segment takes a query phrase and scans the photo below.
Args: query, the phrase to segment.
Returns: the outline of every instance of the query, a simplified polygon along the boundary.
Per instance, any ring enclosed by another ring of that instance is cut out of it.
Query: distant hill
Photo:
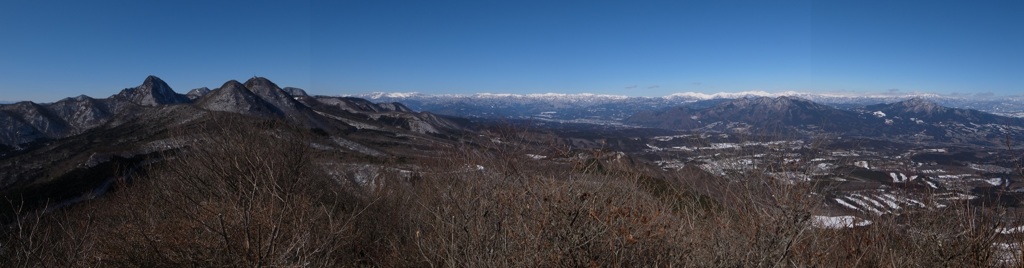
[[[674,94],[662,97],[632,97],[617,95],[585,94],[560,94],[556,93],[536,94],[500,94],[484,93],[460,95],[456,94],[433,95],[417,93],[374,93],[353,95],[376,102],[400,102],[415,110],[464,117],[497,118],[520,118],[545,119],[612,123],[620,121],[637,113],[647,111],[657,111],[679,106],[701,108],[727,101],[745,98],[774,97],[788,97],[802,99],[846,110],[850,110],[881,103],[893,103],[914,98],[920,98],[930,100],[947,107],[955,108],[972,109],[1007,116],[1024,117],[1024,96],[1010,96],[1002,98],[974,98],[933,94],[889,94],[865,95],[791,92],[771,93],[760,91],[729,93],[698,93],[690,92]]]
[[[831,134],[842,136],[853,136],[882,139],[898,139],[908,141],[919,141],[923,140],[952,143],[964,143],[980,145],[999,145],[1007,138],[1024,139],[1024,119],[1001,116],[970,109],[961,109],[946,107],[919,97],[895,103],[872,105],[851,110],[837,108],[803,99],[783,96],[774,98],[770,97],[743,98],[725,102],[709,107],[697,108],[681,106],[655,111],[641,111],[623,121],[628,124],[668,129],[785,135]]]

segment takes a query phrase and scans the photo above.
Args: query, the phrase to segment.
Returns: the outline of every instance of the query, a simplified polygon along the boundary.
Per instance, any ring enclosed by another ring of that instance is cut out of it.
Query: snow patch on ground
[[[1007,234],[1011,234],[1024,233],[1024,225],[1021,226],[1020,226],[1009,228],[1005,227],[997,228],[996,231],[997,233],[1006,235]]]
[[[882,206],[875,201],[868,200],[877,206],[872,206],[872,204],[870,204],[866,201],[861,199],[864,196],[857,194],[853,194],[855,195],[848,196],[847,199],[854,202],[859,206],[874,214],[879,215],[885,214],[880,210],[875,207],[878,206]]]
[[[542,155],[530,154],[526,154],[526,156],[534,160],[540,160],[548,158],[547,156]]]
[[[894,210],[899,210],[903,208],[898,204],[896,204],[900,201],[898,200],[893,196],[890,194],[883,194],[879,196],[876,197],[879,199],[884,202],[887,206]]]
[[[1021,258],[1021,243],[993,243],[993,247],[995,250],[994,258],[996,262],[1007,267],[1019,267]]]
[[[871,221],[854,216],[822,216],[814,215],[811,220],[812,226],[825,229],[839,229],[859,227],[870,225]]]
[[[936,206],[929,206],[920,201],[914,199],[908,196],[897,195],[883,191],[882,192],[866,193],[868,192],[856,193],[850,193],[845,196],[839,197],[833,199],[840,205],[855,211],[880,215],[893,213],[898,214],[903,210],[915,208],[927,208]]]
[[[840,198],[835,198],[837,199],[834,199],[837,203],[845,207],[849,208],[853,210],[859,210],[857,207],[851,204]]]
[[[889,174],[891,178],[892,178],[894,183],[903,183],[915,180],[919,176],[915,175],[909,176],[909,177],[902,173],[890,172]]]

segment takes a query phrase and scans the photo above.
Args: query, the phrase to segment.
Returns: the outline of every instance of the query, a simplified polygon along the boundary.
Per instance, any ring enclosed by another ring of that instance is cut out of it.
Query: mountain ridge
[[[1024,140],[1024,119],[1000,116],[975,110],[944,107],[934,102],[918,98],[887,104],[877,104],[854,110],[841,109],[798,98],[784,97],[764,97],[736,99],[705,108],[694,108],[679,106],[658,111],[640,112],[624,120],[627,124],[668,129],[752,134],[757,133],[773,133],[777,135],[815,135],[828,134],[842,136],[854,136],[872,139],[898,139],[909,141],[925,139],[946,143],[965,143],[998,146],[1007,138]]]
[[[426,113],[415,112],[401,104],[385,103],[379,105],[368,101],[352,99],[337,101],[330,97],[310,96],[301,89],[288,87],[283,89],[264,77],[253,77],[244,84],[235,80],[229,80],[217,89],[201,88],[193,89],[187,94],[179,94],[160,78],[151,75],[146,78],[140,86],[124,89],[108,98],[96,99],[83,95],[65,98],[53,103],[36,103],[27,101],[0,105],[0,144],[17,148],[34,141],[60,139],[79,134],[94,128],[112,124],[116,125],[128,122],[139,115],[177,105],[193,106],[203,111],[233,113],[262,118],[275,118],[313,128],[331,128],[352,129],[351,123],[378,129],[388,129],[420,132],[443,133],[449,128],[457,125]],[[338,105],[349,106],[353,103],[361,103],[366,109],[346,111],[344,115],[337,115],[332,112],[315,111],[311,106],[326,107],[319,100],[324,100]],[[345,122],[332,121],[332,118],[350,118]],[[437,123],[438,127],[426,127],[422,124]]]
[[[855,94],[839,93],[813,93],[790,91],[775,93],[760,91],[709,93],[685,92],[659,97],[636,97],[585,93],[575,94],[549,93],[533,94],[513,94],[491,93],[430,95],[416,92],[400,92],[396,93],[376,92],[364,94],[346,95],[363,98],[377,102],[402,102],[414,110],[431,111],[449,115],[460,116],[498,117],[509,116],[524,118],[533,117],[543,112],[550,112],[579,114],[581,110],[592,110],[589,114],[597,114],[602,120],[621,119],[642,110],[661,109],[679,105],[696,104],[742,98],[767,97],[796,97],[844,109],[852,109],[882,103],[892,103],[913,98],[922,98],[932,100],[945,106],[956,108],[968,108],[1006,116],[1024,117],[1024,96],[984,97],[974,97],[959,95],[945,95],[930,93]],[[507,108],[518,109],[512,112]],[[567,120],[573,118],[561,117]]]

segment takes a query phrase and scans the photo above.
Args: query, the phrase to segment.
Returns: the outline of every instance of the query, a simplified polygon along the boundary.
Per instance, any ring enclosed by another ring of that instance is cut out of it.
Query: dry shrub
[[[121,241],[109,244],[110,254],[123,256],[111,262],[145,266],[163,265],[240,266],[334,266],[345,260],[340,251],[349,233],[350,212],[354,205],[341,189],[325,178],[315,165],[316,153],[308,144],[311,138],[304,132],[274,121],[259,122],[255,125],[246,125],[225,120],[199,126],[202,137],[181,135],[189,145],[189,149],[139,181],[133,188],[114,198],[124,203],[127,210],[146,213],[126,213],[125,224],[114,230]]]
[[[450,163],[438,163],[421,173],[421,178],[413,183],[394,182],[378,192],[380,208],[358,220],[364,224],[374,224],[388,231],[374,234],[380,245],[394,252],[375,264],[386,266],[425,266],[488,267],[557,265],[562,266],[587,266],[594,265],[633,266],[656,263],[671,263],[683,251],[674,244],[675,225],[671,210],[644,191],[630,178],[596,175],[583,175],[565,170],[551,170],[536,173],[557,174],[562,176],[517,175],[523,165],[508,165],[505,159],[472,158],[472,165],[467,165],[462,157],[450,157]]]
[[[164,163],[148,168],[129,182],[123,180],[117,191],[103,198],[44,216],[24,217],[7,230],[3,250],[20,253],[3,264],[17,266],[84,266],[101,265],[147,267],[214,266],[252,267],[259,266],[339,266],[358,261],[347,251],[352,233],[350,226],[360,200],[349,195],[339,183],[328,179],[314,163],[324,157],[308,145],[313,138],[305,131],[274,121],[253,121],[230,117],[191,126],[174,135],[178,141],[187,144],[186,149],[174,154],[168,154]]]
[[[853,267],[973,267],[1003,264],[996,262],[996,251],[992,244],[997,242],[996,221],[988,209],[965,206],[935,211],[914,211],[895,217],[875,217],[872,225],[866,228],[835,230],[814,229],[815,239],[799,247],[799,260],[806,265],[825,266],[839,265]]]
[[[86,208],[76,211],[57,211],[46,215],[39,211],[30,212],[21,210],[18,202],[7,200],[21,216],[18,220],[5,227],[0,238],[0,267],[30,267],[89,266],[92,260],[90,259],[95,251],[96,242],[99,238],[96,232],[98,221]]]
[[[240,267],[271,266],[439,266],[460,267],[615,266],[765,267],[788,266],[871,267],[926,267],[1002,265],[993,261],[996,221],[991,208],[964,205],[869,218],[873,225],[854,229],[830,230],[812,228],[809,218],[824,200],[813,192],[817,185],[778,180],[765,175],[779,170],[752,171],[726,180],[693,168],[671,173],[647,168],[625,159],[606,158],[576,159],[561,162],[528,160],[512,135],[497,146],[460,147],[436,158],[422,159],[413,175],[384,168],[371,185],[358,185],[332,176],[319,161],[331,162],[334,156],[309,147],[317,137],[274,121],[221,120],[198,125],[174,135],[190,146],[161,164],[136,172],[143,175],[120,185],[118,191],[96,200],[46,214],[26,212],[14,223],[5,226],[0,242],[1,266],[130,266],[141,267],[221,266]]]

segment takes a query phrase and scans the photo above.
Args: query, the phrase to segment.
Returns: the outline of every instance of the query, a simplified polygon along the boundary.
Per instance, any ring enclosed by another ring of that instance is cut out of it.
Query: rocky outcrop
[[[118,99],[125,100],[129,102],[144,106],[154,106],[172,104],[188,103],[190,101],[186,96],[178,94],[171,89],[164,81],[157,77],[151,75],[146,78],[142,85],[134,88],[125,89],[113,98]]]

